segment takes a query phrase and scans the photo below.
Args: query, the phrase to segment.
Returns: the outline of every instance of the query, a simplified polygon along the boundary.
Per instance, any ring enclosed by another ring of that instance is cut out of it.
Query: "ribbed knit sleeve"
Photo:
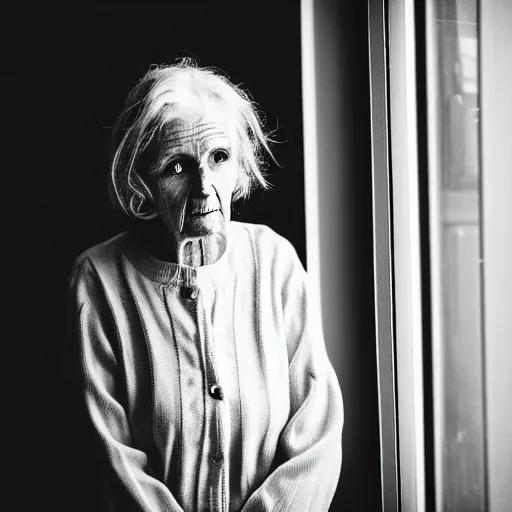
[[[323,336],[319,309],[312,303],[308,291],[308,278],[294,250],[287,242],[281,250],[288,253],[282,288],[283,317],[285,322],[289,356],[290,416],[280,436],[278,447],[279,465],[248,500],[243,508],[243,512],[328,512],[338,482],[341,466],[341,441],[343,422],[343,409],[341,393],[336,375],[327,357]]]
[[[122,370],[118,362],[117,354],[121,341],[118,334],[114,317],[98,276],[87,258],[80,258],[75,265],[71,279],[70,294],[70,331],[72,338],[71,342],[77,343],[81,370],[81,385],[83,397],[98,443],[114,474],[116,482],[116,502],[112,501],[112,511],[134,510],[148,512],[182,512],[182,509],[167,487],[163,483],[152,476],[149,467],[147,454],[133,445],[131,430],[123,400],[126,395],[123,385]],[[117,501],[123,495],[123,506]]]

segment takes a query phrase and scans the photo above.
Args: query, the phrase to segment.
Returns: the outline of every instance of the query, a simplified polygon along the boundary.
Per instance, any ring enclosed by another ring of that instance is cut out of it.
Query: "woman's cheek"
[[[162,183],[161,188],[161,193],[167,202],[171,202],[175,203],[185,201],[190,187],[190,179],[186,176],[177,175],[177,176],[170,177]]]
[[[217,189],[221,195],[221,199],[223,203],[227,202],[230,203],[232,195],[236,185],[238,177],[238,166],[234,165],[226,169],[223,173],[219,173],[218,178],[216,185]]]
[[[159,192],[160,214],[167,222],[171,224],[173,230],[179,231],[180,227],[180,219],[183,211],[186,205],[186,201],[190,187],[189,180],[184,176],[174,176],[162,181],[159,185]]]

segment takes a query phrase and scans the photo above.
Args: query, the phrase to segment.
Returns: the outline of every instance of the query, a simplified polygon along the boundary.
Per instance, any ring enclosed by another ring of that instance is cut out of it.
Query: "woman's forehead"
[[[176,119],[164,125],[160,134],[160,139],[168,141],[177,141],[182,139],[211,137],[216,135],[231,138],[232,132],[228,124],[220,120],[203,118],[191,121],[186,119]]]
[[[229,109],[214,105],[192,105],[181,107],[173,112],[168,121],[162,126],[159,139],[162,144],[171,146],[183,144],[189,142],[197,142],[206,141],[213,138],[226,138],[232,141],[235,135],[235,126],[233,113]]]

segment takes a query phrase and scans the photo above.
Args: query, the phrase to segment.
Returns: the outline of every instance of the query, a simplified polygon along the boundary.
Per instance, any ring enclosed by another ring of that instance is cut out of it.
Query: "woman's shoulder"
[[[250,240],[254,254],[259,260],[272,262],[276,263],[282,261],[285,265],[288,264],[298,262],[297,252],[291,242],[268,226],[261,224],[256,224],[231,221],[230,225],[235,241],[241,241],[244,237]]]
[[[235,239],[239,239],[245,236],[249,238],[254,244],[260,247],[279,249],[285,247],[292,247],[290,242],[284,237],[265,224],[248,223],[235,221],[231,221],[229,224]]]
[[[110,266],[119,259],[121,253],[126,242],[128,234],[126,232],[122,232],[100,243],[94,245],[85,250],[75,258],[72,267],[72,276],[85,272],[93,270],[97,273],[97,269]]]

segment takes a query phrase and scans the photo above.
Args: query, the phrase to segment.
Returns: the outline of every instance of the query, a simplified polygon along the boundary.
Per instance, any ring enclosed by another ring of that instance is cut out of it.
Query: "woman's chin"
[[[221,232],[224,230],[225,225],[224,218],[221,212],[219,210],[203,215],[190,215],[186,216],[181,233],[183,235],[193,237],[205,236]]]

